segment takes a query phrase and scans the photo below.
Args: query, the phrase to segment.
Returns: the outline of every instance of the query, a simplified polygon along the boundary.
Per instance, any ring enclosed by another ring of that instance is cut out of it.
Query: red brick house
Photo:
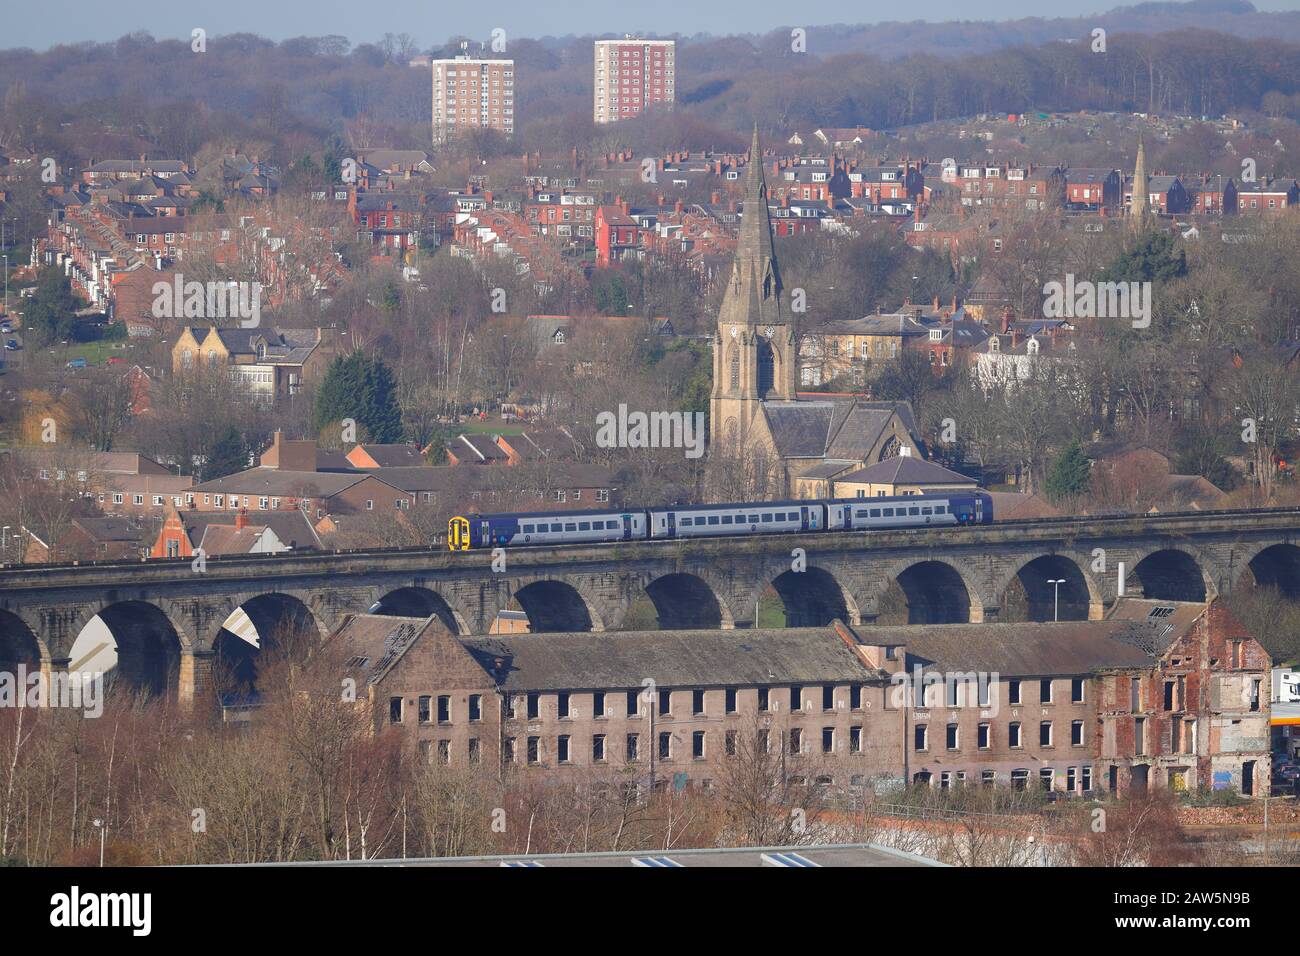
[[[597,208],[594,226],[596,253],[596,266],[607,267],[627,258],[639,258],[642,253],[641,228],[630,216],[630,205],[624,201],[614,205],[603,205]]]
[[[1266,178],[1256,183],[1242,183],[1237,192],[1237,211],[1243,213],[1276,212],[1291,208],[1300,203],[1300,187],[1295,179],[1280,179]]]
[[[319,549],[322,544],[312,524],[301,510],[269,512],[251,517],[245,507],[234,513],[193,511],[169,507],[162,526],[149,551],[150,558],[190,558],[201,548],[205,555],[265,553],[304,549]]]
[[[1067,167],[1063,170],[1065,186],[1065,201],[1069,207],[1079,209],[1118,211],[1122,206],[1123,177],[1118,169],[1094,168],[1081,167],[1077,168]]]
[[[1193,190],[1193,212],[1208,215],[1232,214],[1238,211],[1238,190],[1232,178],[1219,175],[1204,178],[1199,186]]]

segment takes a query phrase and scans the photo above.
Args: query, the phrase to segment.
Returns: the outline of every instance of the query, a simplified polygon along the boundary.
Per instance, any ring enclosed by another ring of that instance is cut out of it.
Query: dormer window
[[[1026,344],[1027,354],[1034,355],[1039,354],[1039,341],[1035,338],[1030,338]]]
[[[990,352],[998,352],[1000,349],[1000,341],[998,337],[994,336],[989,339],[989,348]]]
[[[940,329],[933,329],[929,331],[929,340],[932,342],[941,342],[943,337],[943,331]]]

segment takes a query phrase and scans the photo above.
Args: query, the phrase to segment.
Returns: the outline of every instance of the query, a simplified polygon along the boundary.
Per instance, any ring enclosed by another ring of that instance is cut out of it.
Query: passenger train
[[[452,551],[486,548],[770,534],[877,530],[945,525],[989,524],[993,519],[992,498],[985,492],[955,492],[892,497],[692,505],[619,511],[587,510],[480,514],[452,517],[448,524],[448,547]]]

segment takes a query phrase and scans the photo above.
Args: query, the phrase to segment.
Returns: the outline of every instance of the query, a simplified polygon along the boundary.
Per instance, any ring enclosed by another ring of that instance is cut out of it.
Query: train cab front
[[[467,551],[473,547],[471,540],[471,524],[467,518],[460,516],[449,518],[447,542],[450,551]]]

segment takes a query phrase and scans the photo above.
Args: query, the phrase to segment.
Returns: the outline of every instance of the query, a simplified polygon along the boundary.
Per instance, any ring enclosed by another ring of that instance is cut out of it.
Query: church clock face
[[[770,340],[774,335],[775,331],[773,327],[769,326],[765,329],[765,336]]]

